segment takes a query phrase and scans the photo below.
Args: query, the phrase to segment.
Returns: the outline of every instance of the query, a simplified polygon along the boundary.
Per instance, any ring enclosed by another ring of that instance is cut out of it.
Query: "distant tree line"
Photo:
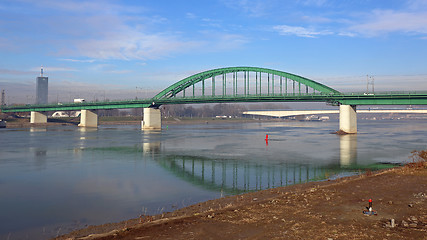
[[[183,117],[206,118],[219,116],[223,116],[240,117],[242,113],[248,110],[264,110],[285,109],[289,109],[289,107],[283,103],[256,103],[248,104],[223,103],[219,104],[208,104],[176,105],[162,105],[160,108],[163,117]],[[96,111],[99,117],[108,116],[143,116],[143,108],[133,108],[131,109],[102,109]],[[72,115],[73,111],[64,111],[67,115]],[[49,112],[49,115],[53,114],[55,112]],[[15,115],[21,115],[20,113]]]
[[[283,104],[266,103],[250,104],[228,104],[222,103],[220,104],[205,104],[200,106],[194,105],[165,105],[161,106],[162,116],[167,117],[197,117],[202,118],[211,117],[222,116],[241,117],[242,113],[248,110],[252,110],[275,109],[288,109],[289,107]]]
[[[162,116],[167,117],[197,117],[202,118],[220,116],[239,116],[248,109],[245,106],[237,104],[217,104],[215,105],[208,105],[198,106],[188,105],[190,106],[184,105],[166,105],[161,107]]]

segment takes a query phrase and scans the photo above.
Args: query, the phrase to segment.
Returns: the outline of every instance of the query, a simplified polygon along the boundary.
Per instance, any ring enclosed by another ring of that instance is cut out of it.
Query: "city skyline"
[[[205,70],[234,66],[252,66],[269,68],[301,75],[342,91],[362,91],[366,89],[366,75],[375,76],[375,89],[379,91],[414,90],[427,90],[427,69],[425,65],[427,58],[427,0],[393,1],[350,1],[310,0],[288,1],[270,0],[264,1],[250,0],[184,1],[75,1],[31,0],[13,1],[5,0],[0,3],[0,89],[6,89],[7,102],[32,103],[35,99],[35,79],[42,64],[49,79],[49,101],[68,101],[74,98],[109,99],[147,97],[186,77]]]

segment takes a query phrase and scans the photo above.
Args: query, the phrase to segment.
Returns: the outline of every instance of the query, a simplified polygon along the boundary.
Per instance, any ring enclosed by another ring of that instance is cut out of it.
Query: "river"
[[[418,120],[358,120],[358,135],[339,136],[330,133],[338,129],[338,121],[333,120],[325,122],[296,122],[231,123],[188,125],[171,125],[161,131],[141,131],[137,125],[102,125],[97,129],[88,129],[69,126],[36,127],[32,128],[0,129],[0,239],[44,239],[57,236],[88,225],[108,223],[137,217],[142,214],[157,214],[222,196],[310,181],[316,181],[355,174],[366,169],[375,169],[406,161],[412,150],[426,149],[425,137],[427,133],[426,122]],[[264,139],[268,133],[268,142]]]

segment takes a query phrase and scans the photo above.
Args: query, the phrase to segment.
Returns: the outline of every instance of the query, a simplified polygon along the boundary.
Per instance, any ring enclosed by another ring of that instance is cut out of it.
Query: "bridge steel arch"
[[[237,99],[241,97],[268,95],[266,96],[295,95],[329,95],[340,94],[340,92],[332,88],[325,85],[304,77],[290,73],[271,69],[255,67],[229,67],[225,68],[220,68],[201,72],[183,79],[168,87],[153,97],[153,101],[160,100],[164,100],[174,98],[178,98],[180,94],[182,98],[219,97],[219,98],[233,96]],[[195,85],[201,83],[201,96],[196,96]],[[210,83],[211,93],[207,94],[207,90]],[[192,94],[188,97],[187,89],[191,90]],[[221,93],[217,94],[218,87]],[[264,78],[267,73],[267,79]],[[223,77],[218,79],[217,77]]]

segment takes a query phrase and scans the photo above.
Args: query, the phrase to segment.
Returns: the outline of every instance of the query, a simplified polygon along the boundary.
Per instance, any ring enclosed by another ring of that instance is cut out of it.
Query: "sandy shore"
[[[143,217],[122,222],[88,227],[57,238],[58,239],[427,239],[427,163],[420,167],[413,167],[407,166],[330,181],[316,182],[272,189],[208,201],[161,215]],[[367,206],[370,198],[373,202],[373,209],[378,214],[370,216],[363,213]],[[390,224],[393,218],[395,225]]]

